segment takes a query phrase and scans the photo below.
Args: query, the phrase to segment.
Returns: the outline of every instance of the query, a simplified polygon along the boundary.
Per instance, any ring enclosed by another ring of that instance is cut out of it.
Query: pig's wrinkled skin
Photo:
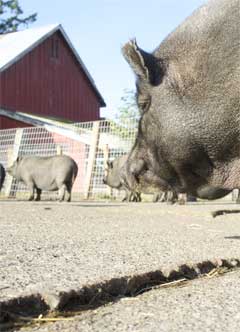
[[[34,199],[35,190],[37,195],[35,200],[39,201],[41,197],[42,190],[53,191],[59,190],[59,201],[63,201],[67,192],[67,201],[70,202],[71,200],[71,193],[72,187],[78,172],[78,167],[75,161],[71,158],[62,154],[61,156],[44,157],[32,156],[28,156],[20,157],[14,162],[12,166],[7,169],[8,173],[19,181],[23,181],[28,188],[30,192],[29,201]]]
[[[186,192],[196,197],[207,199],[216,199],[224,196],[234,189],[240,187],[240,72],[240,48],[239,44],[240,34],[239,24],[240,20],[240,0],[211,0],[197,10],[163,41],[152,53],[148,53],[139,48],[135,41],[131,41],[123,47],[123,54],[136,76],[136,97],[141,116],[138,128],[137,138],[127,161],[127,175],[125,181],[131,188],[136,187],[141,174],[149,170],[153,175],[155,186],[164,181],[174,190],[180,193]]]

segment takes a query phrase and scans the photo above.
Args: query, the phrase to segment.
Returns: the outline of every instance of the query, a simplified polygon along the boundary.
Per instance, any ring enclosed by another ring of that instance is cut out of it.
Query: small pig
[[[30,192],[29,201],[34,200],[34,194],[36,190],[36,196],[35,200],[38,201],[41,199],[42,190],[53,191],[59,190],[59,201],[64,201],[66,191],[68,195],[67,200],[69,203],[71,200],[71,193],[72,187],[77,175],[78,171],[78,167],[75,161],[71,157],[63,155],[58,156],[43,157],[35,156],[30,156],[18,157],[11,167],[10,166],[7,170],[8,173],[19,181],[23,181],[28,188]]]
[[[134,188],[129,187],[124,180],[126,176],[127,169],[126,168],[126,162],[129,155],[125,154],[117,158],[112,161],[107,161],[107,166],[106,173],[102,182],[113,188],[120,190],[124,190],[126,194],[122,201],[141,202],[141,193],[150,194],[154,193],[153,201],[155,202],[159,200],[161,195],[161,201],[167,201],[173,203],[177,201],[177,194],[170,191],[169,186],[163,181],[159,185],[157,189],[152,186],[153,177],[152,179],[152,173],[148,170],[139,177],[139,185]],[[159,191],[159,187],[161,187],[161,191]]]
[[[137,192],[133,192],[126,187],[123,182],[121,176],[121,172],[124,167],[125,163],[127,159],[128,155],[123,155],[111,161],[107,161],[107,166],[106,173],[103,179],[103,183],[108,185],[110,187],[116,189],[125,191],[125,195],[122,201],[128,201],[137,202],[141,201],[141,193]]]

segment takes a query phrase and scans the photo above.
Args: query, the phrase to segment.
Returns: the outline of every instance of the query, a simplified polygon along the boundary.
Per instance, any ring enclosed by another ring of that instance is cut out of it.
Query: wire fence
[[[74,159],[78,165],[78,175],[75,181],[72,192],[73,199],[103,199],[121,198],[123,193],[111,189],[103,183],[103,179],[107,162],[109,160],[111,161],[120,156],[129,152],[134,142],[137,129],[137,119],[126,119],[118,122],[107,120],[101,121],[70,124],[65,124],[60,126],[52,125],[46,125],[43,127],[17,128],[5,130],[0,130],[0,163],[6,168],[12,164],[19,156],[31,155],[42,156],[52,156],[60,154],[68,155]],[[24,199],[28,197],[29,193],[24,183],[14,180],[11,176],[7,174],[0,196],[6,198],[17,198]],[[42,199],[56,199],[57,192],[43,192]],[[235,201],[239,192],[235,190],[224,199],[230,201]]]
[[[67,155],[73,158],[78,165],[78,175],[75,181],[72,192],[73,198],[80,199],[85,198],[89,199],[94,198],[112,198],[121,195],[118,191],[109,189],[109,187],[103,184],[103,178],[107,160],[112,160],[119,156],[129,152],[135,139],[137,124],[136,119],[127,119],[118,123],[110,120],[80,123],[60,126],[52,125],[47,125],[43,127],[20,128],[5,130],[0,130],[0,162],[5,168],[9,166],[16,160],[18,156],[32,155],[43,156],[53,156],[59,154]],[[0,196],[12,198],[25,198],[28,194],[28,190],[23,183],[15,180],[9,175],[7,175]],[[56,192],[43,192],[43,199],[56,199]]]

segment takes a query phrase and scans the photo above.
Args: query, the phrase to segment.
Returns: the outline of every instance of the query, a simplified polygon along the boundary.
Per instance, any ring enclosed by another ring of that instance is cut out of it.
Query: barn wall
[[[100,101],[92,87],[84,72],[72,53],[69,47],[65,42],[60,32],[57,32],[17,62],[1,73],[0,82],[0,106],[13,110],[62,118],[78,122],[98,120],[100,116],[99,112],[100,106]],[[58,57],[53,57],[52,52],[53,40],[58,42]],[[5,128],[10,124],[14,124],[13,120],[7,121],[3,118],[1,122],[1,128]]]
[[[32,126],[23,122],[18,121],[8,118],[1,116],[0,117],[0,129],[4,129],[17,128],[23,128],[30,127]]]

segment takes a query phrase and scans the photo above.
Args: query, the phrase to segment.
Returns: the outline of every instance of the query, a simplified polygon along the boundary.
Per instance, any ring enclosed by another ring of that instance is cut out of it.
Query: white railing
[[[86,198],[108,197],[112,193],[107,186],[103,184],[104,168],[108,159],[112,160],[117,157],[128,152],[131,148],[135,139],[137,123],[137,121],[132,119],[126,119],[125,121],[117,122],[107,120],[101,121],[59,125],[52,125],[40,127],[20,128],[5,130],[0,130],[0,162],[5,167],[9,167],[18,156],[28,155],[49,156],[59,154],[65,154],[70,156],[77,162],[79,170],[78,175],[73,188],[73,197]],[[17,182],[8,175],[7,176],[0,196],[7,197],[23,197],[27,195],[27,189],[23,183]],[[45,192],[43,197],[55,199],[56,193]],[[119,195],[117,192],[113,192],[113,196]]]

